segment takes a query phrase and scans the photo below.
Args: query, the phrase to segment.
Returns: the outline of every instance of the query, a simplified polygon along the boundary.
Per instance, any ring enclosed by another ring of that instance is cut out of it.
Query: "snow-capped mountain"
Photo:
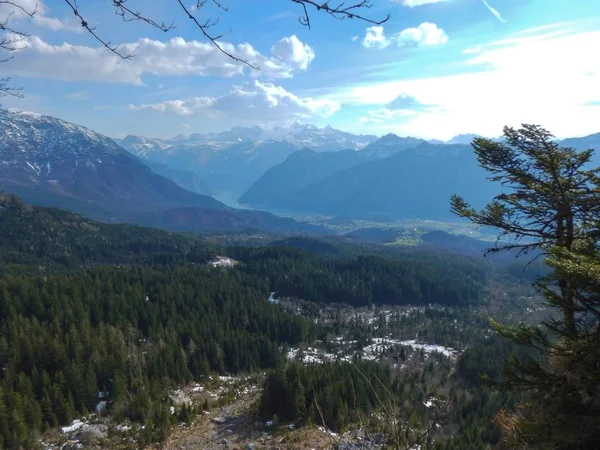
[[[196,133],[186,136],[180,134],[168,139],[150,138],[134,135],[130,135],[116,141],[125,148],[142,157],[146,157],[153,152],[159,152],[170,154],[179,149],[199,147],[215,150],[223,149],[240,142],[252,142],[256,148],[266,142],[286,142],[292,144],[298,148],[309,148],[318,152],[351,149],[358,150],[376,140],[378,136],[368,135],[356,135],[329,127],[321,128],[308,124],[294,124],[289,127],[276,127],[269,129],[263,129],[257,126],[251,127],[234,127],[225,132],[201,134]]]
[[[350,133],[335,129],[330,126],[322,128],[307,124],[295,124],[289,127],[277,127],[270,130],[263,131],[261,138],[265,140],[286,141],[292,143],[301,148],[309,148],[318,152],[344,150],[348,149],[359,150],[377,139],[377,136],[371,135],[359,135]]]
[[[400,137],[393,133],[389,133],[366,146],[362,151],[370,157],[379,158],[385,158],[398,152],[419,146],[426,143],[424,140],[412,137]]]
[[[226,207],[210,197],[195,194],[182,189],[173,182],[155,173],[138,159],[126,151],[111,139],[82,126],[51,117],[13,110],[0,110],[0,188],[16,193],[29,202],[55,206],[76,205],[75,210],[88,209],[99,214],[115,214],[122,210],[149,210],[159,207],[193,206],[219,209]]]
[[[78,165],[94,165],[100,162],[103,157],[112,157],[123,152],[122,148],[111,139],[82,126],[77,125],[52,117],[16,110],[0,110],[0,128],[3,138],[0,142],[0,153],[2,157],[2,165],[6,166],[24,160],[31,172],[37,176],[47,174],[53,169],[46,164],[66,158],[74,159]],[[88,146],[82,146],[81,142],[85,142]],[[42,168],[38,163],[44,163]]]
[[[187,230],[230,231],[253,229],[277,232],[322,232],[320,228],[263,212],[231,209],[213,198],[188,191],[156,172],[170,172],[164,168],[149,169],[140,158],[123,149],[113,140],[82,126],[51,117],[24,112],[0,110],[0,190],[16,194],[29,203],[63,208],[100,220],[126,222],[180,231]],[[135,141],[144,147],[144,140]],[[198,180],[187,180],[193,184]],[[176,176],[188,177],[181,173]]]
[[[172,145],[159,139],[151,139],[141,136],[128,135],[128,136],[121,140],[119,140],[119,144],[123,147],[131,150],[140,157],[144,157],[150,153],[155,152],[166,152],[173,147]]]
[[[475,138],[482,137],[481,135],[475,134],[460,134],[456,136],[455,136],[451,139],[445,142],[447,144],[455,144],[470,145],[471,143]]]
[[[235,127],[225,132],[201,134],[195,133],[188,136],[178,135],[169,139],[155,139],[138,136],[128,136],[116,141],[130,152],[148,162],[161,164],[176,170],[190,171],[198,175],[210,187],[211,191],[222,198],[237,198],[244,192],[271,167],[282,162],[294,151],[309,148],[318,152],[328,152],[349,149],[359,150],[376,140],[377,136],[365,135],[356,135],[335,129],[329,126],[321,128],[312,125],[294,124],[289,127],[277,127],[266,129],[258,127]]]

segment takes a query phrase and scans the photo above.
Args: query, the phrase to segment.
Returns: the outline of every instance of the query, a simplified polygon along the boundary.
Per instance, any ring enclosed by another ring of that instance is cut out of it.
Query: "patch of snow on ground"
[[[328,436],[337,437],[337,433],[334,432],[330,430],[325,428],[322,426],[318,426],[318,429],[324,433],[330,435]]]
[[[214,267],[232,267],[238,264],[239,262],[228,257],[222,256],[217,256],[212,260],[208,263]]]
[[[407,341],[403,341],[399,343],[400,345],[407,346],[417,350],[422,350],[426,353],[436,352],[440,353],[449,358],[454,358],[458,356],[460,352],[455,349],[433,344],[429,344],[419,343],[415,340],[409,340]]]
[[[86,423],[78,419],[75,419],[70,426],[62,427],[61,431],[65,434],[72,433],[82,428],[87,425]]]

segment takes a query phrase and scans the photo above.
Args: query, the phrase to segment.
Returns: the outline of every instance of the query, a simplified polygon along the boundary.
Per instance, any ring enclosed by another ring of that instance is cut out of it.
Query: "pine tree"
[[[523,125],[522,129],[504,128],[505,143],[481,138],[474,139],[473,146],[481,166],[491,174],[491,180],[501,183],[507,192],[497,196],[481,211],[477,211],[459,196],[452,196],[452,212],[477,224],[497,228],[508,241],[500,242],[489,251],[515,250],[521,253],[536,252],[544,256],[551,272],[536,283],[549,307],[558,312],[558,316],[539,325],[503,326],[492,320],[492,326],[502,335],[523,346],[540,351],[540,357],[521,359],[510,357],[503,371],[503,380],[492,382],[498,388],[528,393],[518,412],[500,411],[497,421],[503,429],[508,443],[515,447],[567,449],[600,447],[600,288],[599,242],[600,238],[600,168],[589,169],[594,150],[578,151],[560,146],[549,132],[536,125]]]

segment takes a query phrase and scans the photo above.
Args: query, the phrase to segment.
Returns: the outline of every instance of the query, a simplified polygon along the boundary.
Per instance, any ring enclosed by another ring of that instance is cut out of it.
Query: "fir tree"
[[[539,350],[541,357],[521,359],[511,356],[503,371],[503,380],[493,383],[503,389],[524,391],[528,394],[518,412],[501,411],[497,420],[504,430],[507,443],[524,448],[552,448],[561,449],[598,448],[600,444],[600,293],[598,289],[600,269],[598,254],[600,234],[600,168],[589,168],[594,150],[578,151],[560,146],[549,132],[536,125],[523,125],[522,129],[504,128],[505,143],[481,138],[474,139],[473,146],[481,166],[491,174],[491,180],[501,183],[507,192],[497,196],[481,211],[476,211],[462,197],[452,196],[452,211],[476,224],[498,228],[508,241],[500,241],[489,251],[516,250],[521,253],[536,252],[544,256],[552,272],[536,283],[548,305],[559,313],[554,319],[531,326],[522,325],[515,327],[503,326],[492,320],[492,326],[502,335],[521,345]]]

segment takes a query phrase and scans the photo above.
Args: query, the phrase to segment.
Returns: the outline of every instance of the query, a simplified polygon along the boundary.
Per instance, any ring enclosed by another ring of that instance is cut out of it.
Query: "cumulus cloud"
[[[309,97],[299,97],[280,86],[256,80],[239,86],[235,86],[228,92],[219,96],[194,97],[185,99],[170,100],[152,104],[130,105],[129,110],[142,111],[146,110],[175,115],[183,117],[200,116],[213,119],[224,118],[240,121],[267,122],[281,122],[296,119],[307,119],[315,117],[329,117],[340,109],[340,103],[325,99],[316,99]]]
[[[103,48],[95,48],[64,43],[60,45],[52,45],[35,36],[26,39],[27,48],[19,53],[19,57],[6,64],[4,69],[11,74],[71,81],[93,81],[142,85],[144,75],[172,76],[179,75],[212,76],[229,77],[249,72],[252,76],[271,78],[287,78],[299,71],[306,70],[315,56],[314,50],[295,36],[284,37],[271,48],[271,56],[264,56],[250,44],[244,43],[236,45],[224,42],[220,43],[224,49],[255,66],[261,67],[259,71],[252,70],[245,65],[232,60],[208,42],[188,41],[178,36],[167,41],[161,41],[145,38],[133,43],[124,44],[119,47],[123,53],[135,53],[131,60],[123,60]]]
[[[573,50],[600,47],[600,30],[582,31],[580,26],[509,35],[500,40],[480,44],[479,52],[463,55],[462,72],[450,75],[409,78],[351,86],[339,86],[336,91],[327,91],[328,98],[342,103],[347,111],[354,106],[374,110],[386,108],[394,95],[406,93],[423,103],[439,105],[438,109],[415,114],[406,120],[395,122],[388,120],[378,128],[372,125],[368,132],[377,131],[446,139],[460,133],[475,133],[487,136],[499,135],[504,125],[518,125],[522,123],[539,123],[561,137],[590,134],[598,131],[599,105],[588,102],[600,99],[600,59],[590,57],[589,52]],[[561,61],[549,70],[546,61]],[[381,113],[374,118],[383,118]]]
[[[399,47],[429,46],[433,45],[444,44],[448,42],[448,36],[444,30],[438,27],[435,23],[423,22],[417,27],[407,28],[388,37],[385,35],[383,26],[373,26],[366,29],[365,36],[361,44],[367,48],[375,48],[382,49],[392,45]]]
[[[306,70],[315,57],[315,51],[307,44],[303,43],[294,35],[283,38],[271,48],[271,54],[292,67],[302,70]]]
[[[382,108],[373,109],[368,111],[367,115],[359,118],[360,122],[365,123],[384,123],[393,120],[399,120],[409,118],[423,112],[433,112],[441,110],[438,105],[424,103],[417,100],[416,98],[405,93],[401,93]]]
[[[476,54],[481,52],[481,47],[479,46],[474,46],[476,47],[472,47],[466,48],[462,50],[462,54],[467,54],[465,55],[472,54]]]
[[[422,111],[434,109],[438,106],[436,105],[429,104],[418,101],[416,98],[405,93],[400,93],[397,97],[392,100],[386,107],[392,110],[405,110]]]
[[[56,31],[62,30],[75,31],[80,31],[81,27],[73,19],[62,20],[50,16],[50,9],[45,1],[37,0],[14,0],[10,2],[3,4],[0,10],[0,22],[15,21],[32,20],[36,25]],[[18,25],[13,28],[18,29]]]

